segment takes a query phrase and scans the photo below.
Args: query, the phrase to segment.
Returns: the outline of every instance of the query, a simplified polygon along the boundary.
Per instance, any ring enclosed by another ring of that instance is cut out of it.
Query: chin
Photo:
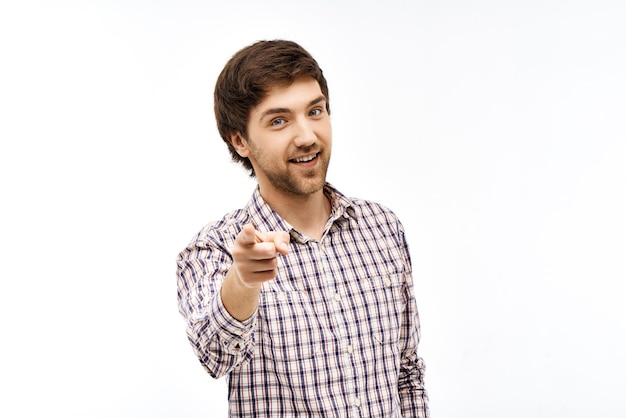
[[[298,182],[293,182],[289,188],[292,193],[299,195],[310,195],[318,192],[324,188],[325,182],[325,178],[320,179],[306,179],[302,181]]]

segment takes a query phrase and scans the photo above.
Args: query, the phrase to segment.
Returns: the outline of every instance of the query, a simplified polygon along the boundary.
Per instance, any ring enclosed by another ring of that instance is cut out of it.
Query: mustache
[[[297,156],[301,156],[304,154],[318,154],[322,152],[323,151],[322,147],[321,147],[317,145],[310,145],[308,146],[298,147],[298,148],[294,150],[289,154],[293,157],[291,158],[296,158]]]

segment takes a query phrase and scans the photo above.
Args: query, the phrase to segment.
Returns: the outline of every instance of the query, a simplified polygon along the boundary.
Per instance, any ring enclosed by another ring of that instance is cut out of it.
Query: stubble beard
[[[318,167],[307,171],[298,170],[295,174],[290,170],[276,170],[274,163],[263,164],[260,168],[273,186],[277,189],[285,193],[296,196],[310,195],[322,189],[326,182],[326,176],[330,160],[330,155],[320,153],[318,157],[320,159]]]

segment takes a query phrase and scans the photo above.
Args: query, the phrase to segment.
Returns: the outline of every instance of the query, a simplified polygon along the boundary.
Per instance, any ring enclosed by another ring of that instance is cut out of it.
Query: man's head
[[[330,114],[328,87],[321,69],[313,57],[305,50],[295,42],[283,40],[273,40],[271,41],[260,41],[242,49],[238,52],[228,61],[217,80],[214,93],[214,107],[218,130],[223,140],[228,144],[229,150],[234,161],[239,162],[254,176],[254,170],[249,160],[238,153],[230,142],[231,135],[238,132],[243,138],[248,138],[247,125],[250,114],[250,110],[262,101],[272,87],[287,86],[293,83],[297,78],[310,77],[316,80],[322,93],[326,99],[326,111]]]

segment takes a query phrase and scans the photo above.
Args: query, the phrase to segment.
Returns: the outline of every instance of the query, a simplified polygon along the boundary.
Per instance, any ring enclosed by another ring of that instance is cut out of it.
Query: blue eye
[[[273,120],[272,119],[271,124],[273,126],[280,126],[285,123],[284,119],[278,118]]]
[[[322,110],[320,109],[313,109],[310,113],[311,116],[319,116],[322,112]]]

